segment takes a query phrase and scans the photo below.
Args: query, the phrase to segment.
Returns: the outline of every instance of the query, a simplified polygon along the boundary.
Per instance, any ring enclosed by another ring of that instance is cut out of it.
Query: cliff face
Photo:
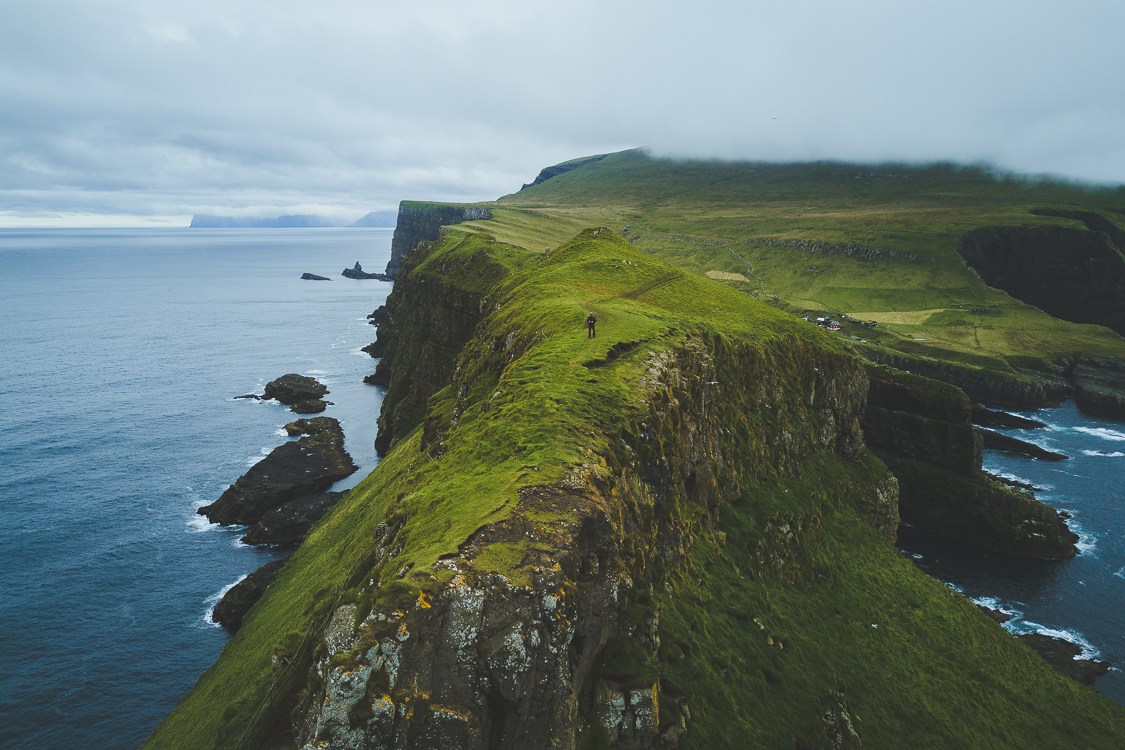
[[[1125,234],[1102,216],[1086,212],[1040,211],[1036,213],[1083,220],[1091,230],[1056,227],[1017,228],[1013,227],[991,227],[969,231],[958,240],[958,252],[986,283],[1063,320],[1103,325],[1119,333],[1125,333],[1125,257],[1117,243]]]
[[[391,256],[384,273],[392,280],[397,278],[404,260],[416,246],[423,242],[431,242],[437,240],[442,226],[454,225],[466,221],[491,219],[491,208],[476,206],[463,206],[403,201],[400,206],[391,245]]]
[[[859,423],[868,383],[855,360],[790,337],[760,347],[724,338],[665,330],[654,341],[601,345],[612,354],[575,365],[590,383],[616,379],[621,368],[634,370],[631,416],[608,434],[608,444],[571,465],[560,482],[523,485],[506,519],[485,523],[429,567],[446,574],[444,584],[410,598],[379,602],[378,587],[359,589],[359,605],[345,602],[335,610],[315,672],[319,676],[299,703],[298,745],[327,747],[453,747],[476,748],[574,747],[584,741],[633,748],[673,747],[685,733],[690,712],[681,689],[661,686],[661,611],[653,587],[673,589],[700,544],[710,547],[726,535],[719,528],[724,506],[761,483],[797,478],[815,453],[841,473],[840,495],[763,514],[763,525],[748,548],[745,575],[811,585],[830,574],[816,561],[822,519],[846,509],[890,541],[897,529],[896,483],[880,466],[845,468],[866,455]],[[423,434],[398,448],[449,461],[446,451],[466,450],[458,434],[499,416],[526,368],[547,367],[541,330],[529,330],[501,312],[510,303],[497,293],[482,300],[451,278],[437,291],[425,272],[439,261],[424,247],[397,283],[387,314],[391,321],[408,305],[429,301],[428,317],[395,322],[389,379],[411,378],[416,398],[429,394]],[[465,302],[479,324],[453,367],[438,368],[451,382],[422,384],[404,353],[451,346],[444,309]],[[420,414],[392,404],[381,426],[397,433],[416,427]],[[381,540],[377,560],[402,548],[404,533],[396,529]],[[682,647],[673,645],[664,658],[682,659]],[[504,566],[496,557],[498,547],[512,556]]]
[[[1039,502],[1029,493],[1001,485],[981,474],[983,437],[971,423],[972,405],[964,393],[954,387],[885,367],[868,366],[871,385],[863,427],[869,445],[899,479],[901,519],[929,533],[989,550],[1010,554],[1051,558],[1069,558],[1077,554],[1074,545],[1078,538],[1052,508]]]

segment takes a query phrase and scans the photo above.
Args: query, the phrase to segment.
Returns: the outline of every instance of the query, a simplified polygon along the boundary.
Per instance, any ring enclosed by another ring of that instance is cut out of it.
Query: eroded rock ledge
[[[869,365],[867,369],[871,384],[863,425],[868,444],[898,478],[900,487],[899,505],[902,519],[925,532],[992,551],[1025,556],[1067,559],[1077,554],[1074,543],[1078,540],[1055,510],[1035,499],[1030,493],[996,482],[981,471],[983,439],[979,430],[972,425],[972,403],[959,388],[886,367]]]
[[[197,510],[212,522],[224,525],[257,523],[271,510],[287,502],[324,491],[336,481],[349,475],[358,469],[344,448],[344,435],[337,419],[321,417],[304,421],[310,434],[297,441],[287,442],[277,447],[264,459],[253,466],[213,503]]]

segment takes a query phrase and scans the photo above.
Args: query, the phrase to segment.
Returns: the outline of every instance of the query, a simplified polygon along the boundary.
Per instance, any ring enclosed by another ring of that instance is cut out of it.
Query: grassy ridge
[[[512,272],[494,281],[486,301],[491,313],[461,356],[459,381],[430,399],[425,426],[395,446],[378,468],[320,522],[216,662],[146,744],[148,748],[230,747],[267,688],[274,653],[285,654],[294,637],[326,613],[327,595],[384,522],[397,529],[398,556],[377,564],[353,596],[365,611],[400,607],[442,590],[452,574],[432,567],[439,556],[454,552],[474,530],[513,511],[520,486],[557,483],[579,466],[610,473],[620,462],[614,436],[632,431],[649,414],[639,382],[649,353],[676,348],[686,337],[756,346],[778,343],[838,349],[832,337],[725,285],[684,272],[636,249],[608,230],[588,231],[544,257],[454,229],[414,271],[472,286],[480,283],[463,259],[486,256]],[[660,611],[661,650],[655,654],[635,654],[625,644],[605,655],[605,671],[642,681],[663,674],[660,721],[663,726],[691,713],[685,747],[822,745],[826,713],[847,711],[868,747],[965,747],[1064,746],[1077,736],[1088,747],[1121,747],[1125,710],[1058,675],[959,597],[918,571],[863,522],[859,509],[883,466],[870,455],[853,465],[820,453],[807,461],[800,477],[751,483],[721,510],[719,532],[696,537],[684,566],[665,571],[654,562],[653,587],[638,586],[630,617]],[[521,562],[538,542],[531,538],[489,548],[472,565],[525,580]],[[641,344],[603,367],[611,344],[635,341]],[[599,338],[588,339],[582,323],[590,310],[599,318]],[[735,429],[758,418],[729,411],[723,418]],[[543,513],[531,520],[545,527],[555,520]],[[596,730],[586,736],[597,747]]]
[[[1030,209],[1045,206],[1098,211],[1117,226],[1125,226],[1125,188],[1086,188],[1065,183],[998,176],[981,169],[935,166],[681,162],[651,158],[636,150],[613,155],[502,199],[498,204],[560,219],[606,224],[624,233],[639,247],[695,274],[726,274],[729,284],[792,312],[807,310],[842,312],[892,327],[875,335],[857,327],[850,332],[892,350],[911,351],[916,339],[924,339],[930,356],[955,358],[973,356],[1003,370],[1011,357],[1037,367],[1082,352],[1107,356],[1125,355],[1123,338],[1099,327],[1065,323],[985,285],[965,267],[955,249],[958,236],[980,226],[1083,226],[1076,221],[1030,215]],[[808,249],[814,243],[891,250],[897,257],[864,258]]]

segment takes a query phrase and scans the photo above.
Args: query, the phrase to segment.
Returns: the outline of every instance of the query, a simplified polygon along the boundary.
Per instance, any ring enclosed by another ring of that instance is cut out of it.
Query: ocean
[[[900,528],[898,547],[922,569],[983,605],[1006,612],[1013,617],[1003,627],[1014,633],[1039,632],[1071,641],[1083,649],[1080,657],[1110,661],[1114,668],[1095,683],[1095,690],[1125,706],[1125,460],[1125,422],[1083,415],[1071,400],[1057,408],[1015,413],[1046,423],[1046,428],[997,430],[1071,457],[1067,461],[1051,462],[986,449],[983,468],[990,473],[1041,487],[1036,498],[1070,515],[1068,525],[1079,537],[1077,557],[1067,561],[1032,560],[985,553],[925,537],[908,528]]]
[[[334,489],[358,483],[377,463],[373,448],[382,390],[361,383],[376,363],[360,350],[376,336],[366,318],[391,291],[388,282],[345,280],[339,271],[360,261],[369,272],[386,266],[392,230],[348,229],[0,230],[0,344],[6,360],[0,375],[0,510],[0,642],[5,668],[0,674],[0,748],[136,748],[215,660],[229,636],[208,618],[222,591],[287,548],[251,548],[238,541],[243,532],[210,525],[194,511],[213,500],[250,466],[287,439],[281,427],[296,416],[279,404],[233,398],[262,391],[266,382],[290,371],[315,376],[329,387],[327,415],[341,420],[358,471]],[[899,547],[920,567],[972,597],[1014,613],[1009,629],[1049,631],[1080,643],[1087,653],[1125,666],[1125,423],[1085,417],[1070,404],[1029,415],[1051,424],[1048,429],[1012,433],[1074,457],[1065,463],[1047,463],[988,451],[985,468],[1045,487],[1039,498],[1072,514],[1071,526],[1082,535],[1082,555],[1067,563],[1014,560],[926,540],[905,528]],[[1115,669],[1096,688],[1119,703],[1125,703],[1124,673]],[[330,277],[330,282],[301,281],[304,271]]]
[[[281,427],[297,417],[278,403],[233,399],[240,394],[261,393],[266,382],[291,371],[314,376],[327,385],[333,405],[323,414],[341,420],[348,450],[361,469],[332,488],[344,489],[358,483],[377,464],[373,446],[382,390],[362,383],[376,362],[359,349],[376,338],[365,317],[385,300],[390,283],[342,278],[339,271],[360,261],[367,270],[381,271],[387,262],[392,229],[0,230],[0,402],[0,502],[4,520],[0,531],[0,748],[136,748],[215,660],[229,636],[207,616],[225,587],[290,549],[249,547],[238,542],[242,532],[213,525],[194,513],[287,437]],[[326,276],[333,281],[302,281],[304,271]]]

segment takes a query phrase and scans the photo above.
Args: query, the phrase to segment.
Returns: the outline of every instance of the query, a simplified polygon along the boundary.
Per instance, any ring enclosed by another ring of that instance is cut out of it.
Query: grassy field
[[[924,339],[930,356],[986,362],[1003,371],[1016,359],[1023,366],[1041,367],[1080,352],[1108,356],[1125,356],[1125,340],[1104,328],[1063,322],[986,285],[964,265],[956,251],[957,237],[978,226],[1083,226],[1075,221],[1030,215],[1031,208],[1048,207],[1098,211],[1119,226],[1125,226],[1125,188],[1086,188],[1061,182],[998,176],[981,169],[936,165],[921,168],[897,165],[864,166],[827,163],[781,165],[748,163],[682,162],[654,159],[637,150],[615,154],[499,200],[494,220],[476,225],[504,240],[533,249],[559,244],[573,226],[606,225],[640,248],[692,273],[712,277],[792,313],[842,313],[891,327],[871,335],[850,331],[892,351],[914,351],[913,340]]]

